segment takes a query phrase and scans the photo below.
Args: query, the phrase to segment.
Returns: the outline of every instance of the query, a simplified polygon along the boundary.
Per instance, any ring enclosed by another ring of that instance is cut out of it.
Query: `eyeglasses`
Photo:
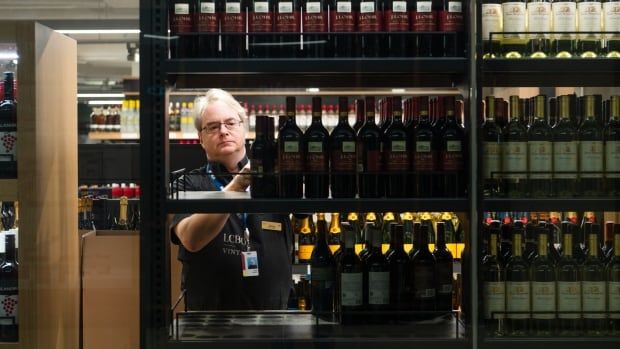
[[[210,122],[205,125],[207,126],[202,127],[201,131],[206,131],[207,134],[214,134],[220,131],[221,127],[221,125],[223,125],[229,130],[235,130],[244,122],[240,120],[231,119],[223,122]]]

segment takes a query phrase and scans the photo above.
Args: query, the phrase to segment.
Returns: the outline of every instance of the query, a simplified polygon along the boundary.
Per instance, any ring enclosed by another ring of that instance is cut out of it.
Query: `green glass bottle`
[[[549,336],[553,334],[555,329],[556,309],[556,277],[554,264],[548,253],[548,230],[543,226],[539,226],[535,229],[538,236],[538,255],[532,263],[530,268],[532,284],[532,332],[538,336]]]
[[[529,267],[522,255],[522,247],[524,231],[522,222],[516,222],[514,225],[512,251],[512,256],[506,266],[506,310],[507,314],[509,331],[512,336],[525,336],[529,330],[529,325],[531,306],[530,307],[531,289]]]
[[[552,133],[553,149],[553,172],[554,194],[559,197],[571,197],[576,194],[577,182],[578,158],[578,142],[576,129],[570,118],[570,96],[558,96],[559,112],[559,121],[555,126]]]
[[[546,96],[541,95],[534,97],[534,108],[533,112],[534,120],[528,131],[528,166],[529,176],[528,180],[530,197],[547,197],[551,195],[552,181],[552,169],[553,163],[552,154],[551,127],[548,125],[545,111],[546,105]]]
[[[572,224],[568,222],[562,222],[563,243],[562,247],[564,254],[557,267],[558,309],[558,326],[559,334],[563,336],[579,336],[581,329],[581,311],[582,307],[581,300],[581,269],[577,262],[572,256],[573,244]]]
[[[527,189],[527,167],[528,163],[527,156],[527,130],[520,120],[521,112],[519,106],[519,96],[510,96],[510,121],[503,131],[503,139],[502,143],[503,155],[502,159],[504,188],[505,192],[508,197],[522,197],[526,195]]]
[[[582,290],[583,313],[584,323],[584,330],[587,335],[596,336],[605,335],[607,326],[606,315],[606,296],[605,267],[599,256],[599,245],[600,225],[596,224],[592,224],[591,230],[587,237],[588,245],[588,255],[583,267]]]
[[[600,196],[603,191],[603,173],[604,169],[603,164],[604,153],[603,148],[603,131],[601,126],[598,122],[596,116],[595,96],[585,96],[585,118],[581,125],[578,132],[579,138],[579,160],[580,182],[580,191],[583,196]]]
[[[607,292],[608,306],[610,321],[610,334],[615,336],[620,335],[620,224],[614,224],[614,255],[606,268]]]

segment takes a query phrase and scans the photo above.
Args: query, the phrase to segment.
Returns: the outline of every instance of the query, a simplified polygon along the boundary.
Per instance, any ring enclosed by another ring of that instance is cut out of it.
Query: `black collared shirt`
[[[286,308],[292,284],[292,249],[293,245],[292,228],[288,215],[280,214],[231,214],[224,226],[217,236],[200,251],[193,253],[184,248],[171,228],[171,236],[172,242],[179,245],[178,259],[183,263],[182,282],[181,288],[186,290],[186,304],[189,310],[249,310],[282,309]],[[180,185],[189,191],[214,191],[219,189],[207,173],[207,166],[192,171],[181,179]],[[259,277],[242,277],[241,252],[246,250],[248,245],[258,254]],[[208,167],[212,170],[219,182],[225,186],[232,180],[232,176],[221,164],[210,163]],[[262,229],[263,222],[281,223],[281,231]],[[176,214],[173,219],[172,228],[191,214]],[[249,230],[249,242],[244,233],[244,216]],[[240,170],[247,163],[247,157],[238,164]]]

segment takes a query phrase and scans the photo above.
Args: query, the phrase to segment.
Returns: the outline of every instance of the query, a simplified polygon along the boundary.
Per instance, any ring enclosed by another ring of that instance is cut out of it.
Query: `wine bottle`
[[[315,237],[314,230],[311,224],[311,216],[305,216],[301,222],[301,226],[299,230],[298,243],[299,248],[298,253],[298,257],[299,263],[309,263],[311,260],[312,251],[313,251],[315,243]]]
[[[579,35],[578,50],[580,57],[585,58],[597,58],[601,53],[601,40],[602,40],[600,32],[602,28],[602,5],[600,0],[596,1],[588,0],[577,0],[577,9],[578,19],[577,19]]]
[[[546,104],[546,96],[540,95],[535,97],[534,106],[534,120],[527,132],[528,144],[528,162],[529,176],[528,180],[529,188],[529,195],[533,197],[546,197],[551,196],[553,161],[551,135],[552,131],[546,120],[545,110]]]
[[[328,23],[327,4],[325,0],[305,0],[302,5],[303,17],[302,25],[303,33],[303,46],[304,56],[310,58],[317,58],[331,55],[327,43],[327,38],[326,34],[328,30]]]
[[[552,28],[552,19],[551,0],[528,0],[527,9],[528,39],[529,37],[528,48],[529,57],[534,58],[546,58],[550,53],[550,39]]]
[[[329,189],[329,176],[328,172],[329,166],[329,155],[328,151],[329,139],[329,135],[322,123],[321,97],[313,97],[312,102],[312,122],[310,126],[304,134],[303,143],[303,147],[306,158],[305,191],[306,198],[327,198]]]
[[[357,159],[356,158],[356,136],[355,132],[348,122],[348,97],[339,97],[339,120],[338,124],[333,130],[329,138],[330,157],[331,187],[332,198],[350,198],[355,197],[357,191],[356,174]]]
[[[526,51],[526,25],[527,21],[526,6],[526,1],[524,0],[517,1],[513,0],[503,0],[502,4],[503,24],[504,38],[502,42],[502,52],[505,58],[520,58],[524,56]]]
[[[217,1],[215,0],[198,0],[198,6],[196,10],[197,14],[195,20],[197,32],[202,34],[198,37],[197,53],[197,57],[215,58],[219,57],[219,35],[220,25],[218,16]]]
[[[500,184],[501,178],[499,173],[502,168],[501,159],[501,130],[495,121],[495,96],[487,96],[485,108],[486,112],[486,117],[482,127],[482,135],[483,157],[482,161],[483,173],[483,195],[486,197],[494,197],[499,195],[500,191]]]
[[[614,246],[612,258],[608,264],[605,271],[607,283],[607,290],[608,308],[610,320],[610,335],[618,335],[620,332],[620,224],[614,224]]]
[[[125,196],[121,196],[119,199],[119,212],[118,216],[115,220],[112,230],[130,230],[128,222],[128,198]]]
[[[246,32],[246,5],[245,0],[224,0],[224,8],[222,9],[221,20],[222,42],[222,53],[224,58],[241,58],[246,57],[247,53],[246,42],[246,36],[242,34]]]
[[[382,239],[381,250],[383,254],[387,257],[387,253],[390,247],[391,238],[390,235],[391,230],[390,225],[399,222],[397,222],[395,214],[392,212],[385,212],[382,219],[381,229],[382,235]]]
[[[465,197],[467,176],[465,169],[465,154],[467,150],[465,132],[461,124],[457,120],[454,108],[455,104],[455,99],[451,96],[444,97],[444,108],[446,115],[446,122],[441,136],[438,140],[439,144],[438,148],[439,154],[439,170],[445,172],[440,176],[443,186],[443,192],[438,194],[447,197]]]
[[[409,310],[410,304],[410,293],[408,279],[409,258],[404,248],[404,227],[400,224],[390,224],[391,248],[386,257],[390,275],[390,309],[397,311],[404,311]]]
[[[299,0],[277,0],[276,5],[274,8],[275,16],[275,28],[277,35],[276,44],[278,44],[277,49],[278,53],[277,56],[286,58],[297,57],[299,54],[301,42],[299,32],[301,31],[300,22],[300,7]]]
[[[389,294],[390,296],[390,271],[384,255],[381,250],[382,242],[382,235],[380,230],[373,229],[371,237],[371,245],[367,257],[363,260],[364,270],[364,298],[368,310],[375,311],[387,311],[390,303]],[[370,322],[374,323],[383,322],[386,316],[378,315],[372,315]]]
[[[572,223],[565,221],[562,224],[563,242],[562,247],[564,254],[557,267],[558,309],[558,329],[561,336],[577,336],[580,334],[581,324],[581,269],[572,255],[573,247],[573,238]]]
[[[538,254],[531,264],[530,271],[531,275],[532,311],[532,332],[538,336],[550,336],[555,333],[556,305],[556,274],[553,261],[548,254],[549,247],[548,232],[543,226],[536,227],[536,233],[538,237]]]
[[[518,221],[514,223],[512,246],[512,255],[506,266],[506,303],[507,317],[509,321],[508,325],[512,336],[521,336],[526,335],[529,329],[531,288],[528,265],[522,255],[522,246],[524,230],[522,222]]]
[[[603,15],[603,32],[620,32],[620,0],[603,0]],[[605,52],[607,58],[620,58],[620,34],[605,34]]]
[[[414,129],[412,142],[413,144],[413,155],[411,171],[415,171],[411,190],[414,197],[432,197],[434,188],[437,184],[433,184],[437,163],[436,155],[438,143],[435,137],[435,133],[432,126],[429,118],[428,103],[428,97],[424,96],[419,98],[419,122]]]
[[[255,139],[250,148],[250,160],[252,164],[251,170],[252,174],[252,183],[250,187],[251,196],[255,198],[270,198],[277,197],[277,184],[275,176],[275,166],[274,162],[276,151],[272,140],[269,139],[268,135],[270,127],[269,124],[273,125],[273,121],[270,117],[263,115],[256,115],[256,134]]]
[[[356,29],[355,13],[352,1],[331,0],[330,9],[330,35],[332,46],[331,50],[332,50],[334,57],[348,57],[355,56],[354,36],[353,34]]]
[[[483,307],[484,321],[487,334],[492,337],[503,335],[506,331],[505,326],[506,296],[505,273],[504,266],[498,261],[498,240],[500,231],[497,226],[491,225],[489,229],[488,254],[484,257],[482,267],[483,297]]]
[[[279,132],[278,143],[279,157],[278,161],[279,165],[280,181],[280,196],[284,198],[301,198],[303,195],[303,172],[304,160],[302,146],[303,134],[297,125],[296,120],[296,101],[295,97],[286,97],[286,120]]]
[[[331,213],[331,220],[329,228],[328,240],[328,244],[331,252],[334,254],[339,250],[341,246],[342,236],[342,231],[340,223],[340,213]]]
[[[407,196],[407,172],[410,168],[409,145],[410,141],[407,134],[407,131],[401,120],[402,114],[401,96],[392,96],[393,110],[393,121],[385,131],[383,138],[383,154],[384,168],[387,173],[385,177],[385,184],[386,196],[392,198]]]
[[[379,173],[382,169],[382,136],[381,131],[375,123],[375,101],[374,97],[365,97],[365,119],[364,124],[359,130],[357,134],[358,144],[358,152],[360,165],[359,172],[359,196],[362,198],[375,198],[383,196],[384,192],[382,177],[381,173]]]
[[[604,140],[605,156],[605,175],[606,183],[605,190],[609,196],[615,197],[620,196],[620,96],[611,96],[610,101],[610,115],[608,123],[605,127],[603,136]]]
[[[311,287],[312,311],[314,315],[322,319],[330,321],[333,319],[336,275],[336,266],[333,257],[326,240],[327,228],[324,214],[319,213],[317,220],[317,230],[316,243],[311,256]]]
[[[3,142],[0,148],[0,178],[17,178],[17,105],[14,92],[15,88],[14,73],[10,72],[5,72],[3,81],[4,91],[4,97],[0,104],[0,131],[3,136]]]
[[[484,58],[493,58],[499,55],[500,41],[501,43],[503,28],[503,18],[501,0],[482,0],[482,30],[483,50]]]
[[[17,342],[19,337],[18,330],[18,263],[16,259],[16,254],[15,241],[16,235],[7,233],[5,236],[5,253],[4,260],[0,266],[0,299],[3,305],[0,309],[0,316],[4,319],[0,324],[0,341],[5,342]]]
[[[603,146],[603,131],[601,126],[598,122],[595,113],[595,96],[586,96],[585,101],[585,119],[582,123],[578,131],[579,139],[579,152],[580,190],[582,195],[587,196],[599,196],[603,191],[603,173],[604,169],[603,164],[604,153]]]
[[[377,230],[376,223],[376,218],[375,214],[371,212],[366,214],[363,232],[364,232],[364,245],[363,249],[359,252],[360,260],[364,261],[368,254],[370,250],[372,241],[372,235],[374,230]]]
[[[408,32],[410,28],[409,6],[408,1],[398,0],[386,0],[384,3],[385,31],[388,32],[386,46],[385,50],[388,57],[403,57],[409,55],[408,36],[402,33]]]
[[[553,45],[552,50],[553,55],[558,58],[570,58],[576,54],[575,32],[577,31],[577,9],[575,0],[561,1],[553,1],[552,6],[552,11],[553,17],[552,21],[553,25],[553,32],[555,32],[555,39],[552,44]]]
[[[524,197],[527,191],[527,167],[528,163],[527,150],[527,130],[520,121],[519,96],[510,96],[510,102],[511,112],[509,124],[504,128],[502,145],[503,149],[503,157],[502,162],[503,166],[504,192],[508,197]]]
[[[406,253],[409,253],[412,249],[414,241],[413,235],[414,223],[414,218],[412,212],[405,212],[401,214],[404,233],[404,249]]]
[[[558,96],[559,112],[559,122],[552,128],[553,156],[553,172],[554,194],[559,197],[572,197],[575,193],[575,189],[577,186],[577,171],[578,159],[577,154],[578,142],[576,129],[570,118],[570,96]]]
[[[453,257],[451,252],[446,248],[445,229],[445,224],[442,222],[438,222],[436,226],[437,232],[437,242],[433,254],[435,261],[435,274],[436,284],[437,304],[436,309],[439,311],[452,311],[453,275]]]
[[[444,0],[441,1],[442,7],[438,13],[438,31],[446,33],[442,37],[442,43],[441,48],[444,57],[459,57],[465,55],[465,46],[466,42],[464,26],[465,20],[464,16],[465,8],[463,1],[458,1]]]
[[[363,234],[362,223],[359,218],[358,214],[355,212],[349,212],[347,216],[346,220],[355,232],[355,253],[359,255],[359,252],[363,249],[364,239]]]
[[[170,54],[171,58],[190,58],[194,56],[195,52],[193,45],[194,45],[194,41],[192,37],[186,34],[192,33],[194,29],[194,16],[196,12],[194,1],[186,0],[174,0],[169,2],[170,6],[169,10],[170,32],[171,39],[170,42]]]
[[[274,4],[273,0],[254,0],[250,3],[249,10],[248,30],[249,32],[249,52],[252,58],[268,58],[274,53],[269,49],[273,46],[274,36],[265,33],[270,33],[274,31]]]
[[[420,242],[417,253],[411,258],[411,268],[409,278],[411,283],[410,288],[413,294],[413,310],[424,312],[420,314],[419,318],[426,318],[433,315],[429,312],[434,312],[437,298],[435,286],[436,285],[435,264],[435,260],[428,246],[429,227],[426,225],[421,225],[418,240]]]
[[[588,255],[583,266],[582,288],[582,292],[584,331],[587,335],[599,336],[606,334],[607,323],[605,311],[606,309],[606,293],[605,267],[599,256],[599,247],[600,225],[596,224],[592,224],[591,232],[587,235],[588,247]]]
[[[614,226],[614,221],[607,221],[604,226],[603,241],[601,245],[600,252],[600,256],[602,261],[606,266],[609,262],[613,256],[614,252],[614,234],[613,230]]]
[[[359,4],[358,25],[358,32],[361,33],[359,43],[362,57],[377,57],[382,51],[380,46],[381,40],[381,35],[379,34],[382,30],[383,26],[383,21],[382,2],[378,0],[361,0]]]
[[[417,33],[414,37],[415,44],[413,50],[413,56],[426,57],[433,55],[433,36],[429,34],[423,34],[421,33],[436,31],[437,27],[437,13],[441,4],[436,1],[414,0],[412,6],[410,13],[411,31]]]
[[[355,252],[355,236],[352,230],[345,229],[343,232],[345,241],[344,248],[338,267],[339,287],[338,298],[340,306],[340,322],[343,324],[353,324],[361,322],[361,315],[354,313],[363,309],[363,280],[364,270],[361,261]]]

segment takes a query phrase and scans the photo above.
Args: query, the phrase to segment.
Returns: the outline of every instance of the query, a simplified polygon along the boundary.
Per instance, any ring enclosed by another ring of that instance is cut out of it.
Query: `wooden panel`
[[[2,179],[0,182],[0,201],[17,201],[18,197],[17,184],[18,183],[16,179]]]
[[[19,349],[20,347],[20,343],[0,343],[0,349]]]

